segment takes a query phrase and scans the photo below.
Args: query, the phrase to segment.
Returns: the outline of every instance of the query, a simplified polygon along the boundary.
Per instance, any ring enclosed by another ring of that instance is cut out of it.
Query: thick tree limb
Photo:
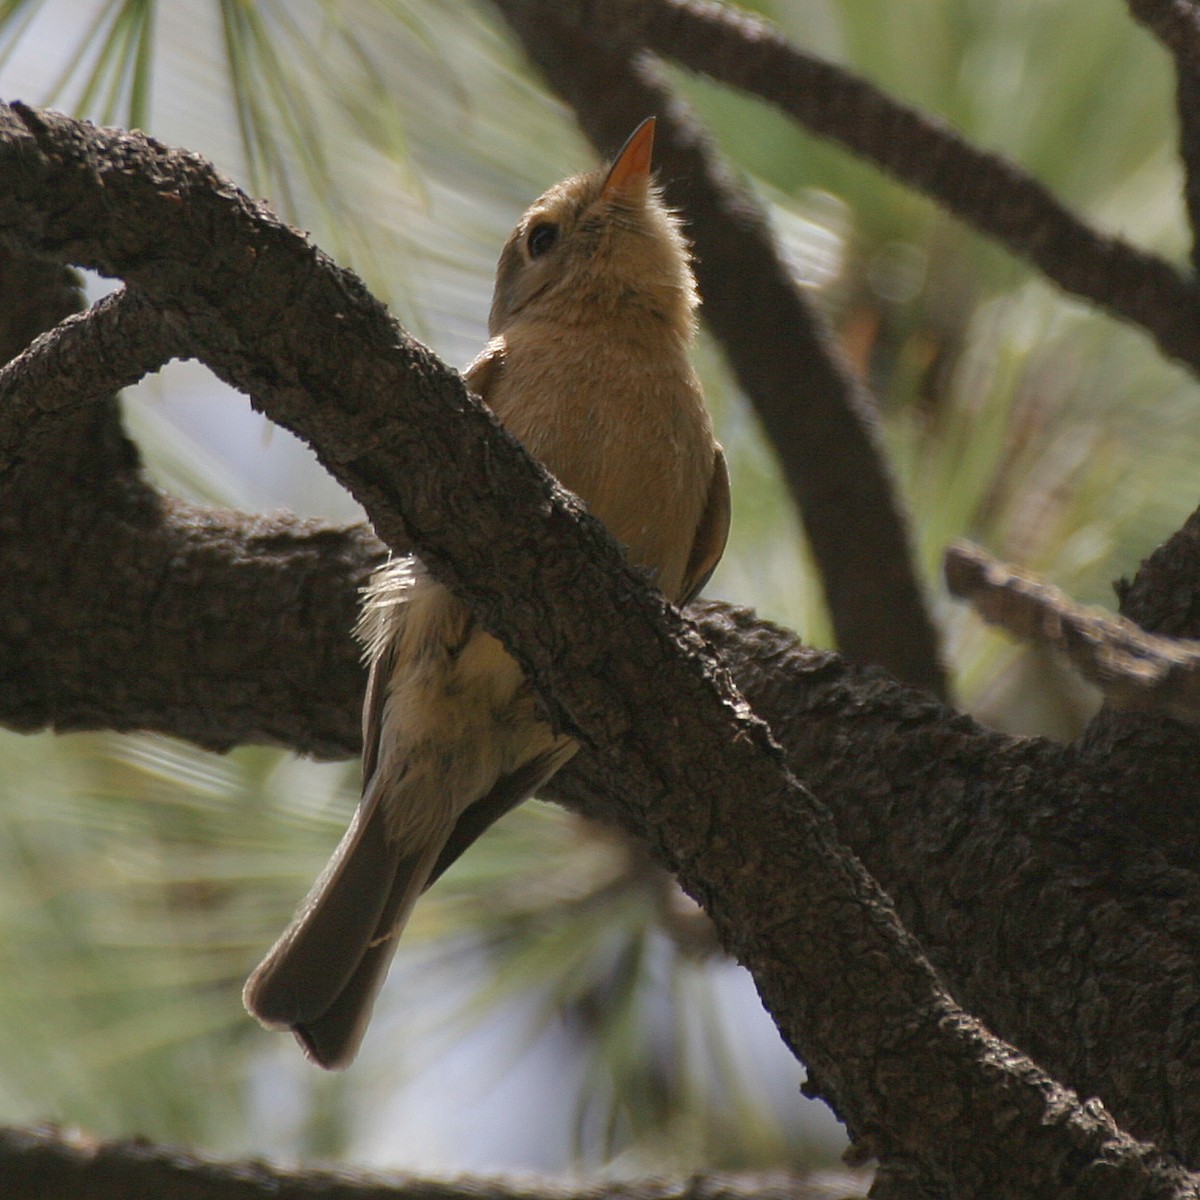
[[[8,603],[0,611],[0,720],[14,730],[147,729],[175,734],[217,751],[246,742],[282,744],[319,757],[347,757],[358,747],[358,718],[351,698],[360,692],[365,677],[348,634],[357,613],[357,590],[382,553],[378,541],[362,526],[332,527],[278,513],[231,522],[226,515],[158,495],[149,488],[115,487],[87,498],[100,507],[84,538],[57,543],[66,558],[46,556],[51,543],[33,527],[53,511],[47,504],[25,514],[0,513],[3,564],[20,567],[23,573],[0,591]]]
[[[773,26],[732,6],[693,0],[506,0],[506,13],[520,12],[525,21],[553,20],[581,27],[617,46],[637,45],[772,103],[819,135],[835,140],[936,201],[947,210],[1033,264],[1057,285],[1146,330],[1168,355],[1200,370],[1200,291],[1168,263],[1117,238],[1098,233],[1061,204],[1048,189],[1001,156],[974,147],[941,120],[909,108],[848,71],[815,58],[792,46]]]
[[[968,1007],[1083,1095],[1099,1095],[1118,1110],[1122,1123],[1191,1159],[1196,1152],[1200,1106],[1179,1082],[1200,1072],[1189,1014],[1200,999],[1200,881],[1196,876],[1194,843],[1162,843],[1129,819],[1144,795],[1146,764],[1118,766],[1042,739],[1014,738],[990,732],[874,672],[849,669],[833,655],[805,649],[789,634],[737,612],[709,607],[701,625],[706,636],[734,666],[743,693],[788,749],[789,763],[833,811],[840,834],[887,890],[942,975]],[[1192,759],[1167,758],[1162,777],[1181,795],[1180,808],[1197,801],[1193,751]],[[1167,844],[1179,846],[1177,867],[1163,858]],[[580,776],[572,772],[558,786],[577,789]]]
[[[1045,644],[1065,654],[1082,676],[1099,687],[1108,703],[1117,708],[1161,712],[1192,725],[1200,724],[1200,642],[1184,642],[1147,633],[1132,621],[1079,604],[1058,589],[995,559],[980,548],[965,542],[949,547],[945,561],[946,579],[952,593],[971,602],[983,618],[1025,640]]]
[[[961,1195],[1034,1196],[1199,1195],[1195,1180],[1153,1149],[1122,1135],[1098,1104],[1085,1105],[957,1009],[870,879],[838,844],[828,817],[783,767],[777,750],[693,631],[627,568],[600,526],[584,516],[465,393],[460,380],[404,335],[356,283],[189,156],[173,155],[140,136],[114,134],[16,106],[0,111],[0,232],[123,277],[164,308],[188,313],[189,335],[209,365],[254,396],[266,412],[310,440],[329,469],[364,502],[385,539],[407,529],[431,565],[513,649],[545,699],[548,713],[589,745],[610,799],[607,816],[635,829],[711,915],[726,945],[750,968],[786,1039],[805,1058],[859,1136],[889,1167]]]
[[[1137,622],[1141,627],[1168,637],[1200,639],[1200,550],[1200,510],[1192,514],[1180,529],[1155,550],[1141,565],[1133,582],[1121,581],[1116,584],[1122,614]]]
[[[841,1200],[864,1195],[870,1178],[863,1172],[844,1171],[825,1175],[698,1175],[677,1184],[661,1180],[627,1181],[589,1189],[478,1176],[439,1180],[400,1174],[312,1168],[293,1172],[261,1162],[222,1161],[185,1150],[134,1141],[101,1142],[52,1127],[0,1129],[0,1173],[6,1195],[24,1200],[123,1200],[136,1196],[168,1200]]]
[[[575,110],[585,131],[602,153],[609,153],[649,111],[659,116],[655,158],[668,200],[687,215],[707,324],[721,342],[774,447],[818,564],[839,650],[853,660],[883,666],[903,681],[944,697],[946,688],[936,633],[916,571],[906,516],[880,441],[874,399],[853,374],[825,320],[811,304],[779,255],[765,215],[752,195],[735,181],[687,107],[672,94],[649,59],[629,49],[608,49],[597,24],[574,28],[557,19],[555,6],[496,0],[533,61]]]
[[[1196,772],[1197,739],[1194,727],[1142,713],[1105,708],[1090,724],[1078,748],[1085,759],[1101,768],[1107,778],[1126,780],[1123,792],[1113,792],[1121,819],[1172,863],[1193,872],[1200,853],[1200,773]],[[1200,640],[1200,597],[1196,582],[1200,577],[1200,512],[1196,513],[1143,563],[1133,581],[1117,583],[1121,613],[1145,629],[1167,637]]]
[[[0,717],[13,729],[157,729],[217,750],[246,742],[281,742],[305,753],[343,757],[358,753],[358,720],[353,712],[364,674],[345,640],[357,609],[355,590],[386,551],[363,527],[334,527],[284,514],[248,517],[207,509],[159,494],[141,475],[136,456],[120,432],[108,395],[185,350],[167,320],[135,290],[126,289],[58,325],[0,371],[0,487],[7,491],[0,518]],[[323,653],[312,640],[318,630],[335,650]],[[231,671],[243,676],[231,690]]]

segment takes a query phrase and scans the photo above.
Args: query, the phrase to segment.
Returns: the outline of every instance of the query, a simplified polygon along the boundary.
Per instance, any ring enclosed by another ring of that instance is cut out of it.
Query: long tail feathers
[[[388,810],[407,811],[411,806],[393,793],[385,804],[384,776],[376,771],[347,831],[296,916],[248,980],[242,996],[247,1010],[269,1028],[291,1030],[310,1059],[329,1070],[347,1066],[356,1054],[401,933],[419,896],[481,833],[539,786],[576,752],[576,744],[564,736],[548,750],[497,781],[491,791],[460,814],[440,828],[435,821],[419,836],[396,837],[388,824]]]
[[[360,804],[352,823],[294,919],[247,981],[242,995],[247,1010],[267,1027],[291,1029],[311,1060],[328,1069],[343,1068],[353,1059],[368,1023],[374,1001],[390,963],[400,933],[440,851],[441,838],[425,846],[403,845],[388,834],[385,809],[377,789],[371,789]]]

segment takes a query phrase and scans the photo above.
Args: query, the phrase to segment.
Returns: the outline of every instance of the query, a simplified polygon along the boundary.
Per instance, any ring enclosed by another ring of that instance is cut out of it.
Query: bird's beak
[[[601,191],[601,196],[608,197],[615,193],[635,187],[644,187],[649,180],[656,120],[649,116],[632,133],[613,162]]]

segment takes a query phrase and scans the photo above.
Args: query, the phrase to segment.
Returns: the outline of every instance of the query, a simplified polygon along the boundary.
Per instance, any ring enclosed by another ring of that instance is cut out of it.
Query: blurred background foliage
[[[60,1119],[104,1134],[131,1133],[287,1158],[314,1154],[422,1169],[521,1168],[633,1171],[814,1163],[837,1152],[839,1135],[825,1111],[797,1097],[802,1073],[779,1042],[745,975],[718,955],[697,912],[625,843],[545,805],[527,804],[481,842],[420,906],[361,1059],[346,1076],[327,1078],[306,1065],[290,1040],[261,1033],[240,1010],[240,983],[324,862],[357,795],[356,764],[316,764],[253,746],[220,758],[154,736],[1,737],[0,751],[0,1120]],[[924,201],[755,102],[678,72],[673,76],[772,215],[783,247],[875,391],[961,704],[1000,729],[1071,738],[1094,702],[1056,663],[996,636],[944,595],[937,568],[947,540],[965,534],[1095,603],[1193,509],[1200,484],[1193,379],[1159,359],[1148,339],[1065,297]],[[0,94],[133,126],[200,153],[312,234],[449,362],[467,363],[482,342],[495,255],[517,214],[547,184],[594,161],[565,108],[543,90],[489,6],[469,0],[213,0],[173,6],[148,0],[13,0],[0,5]],[[1073,0],[781,0],[753,5],[807,48],[843,63],[1025,165],[1098,225],[1183,261],[1186,251],[1169,61],[1120,4]],[[302,448],[193,365],[175,365],[127,395],[128,422],[161,486],[211,503],[357,519],[356,510]],[[708,594],[752,605],[821,645],[830,637],[818,586],[770,450],[712,343],[703,339],[697,356],[731,465],[736,506],[732,546]]]

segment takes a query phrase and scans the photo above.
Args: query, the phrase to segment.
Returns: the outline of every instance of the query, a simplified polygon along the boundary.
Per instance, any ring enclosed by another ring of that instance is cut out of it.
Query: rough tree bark
[[[416,546],[520,657],[554,719],[588,747],[554,785],[556,799],[636,834],[707,909],[725,946],[751,969],[769,1010],[865,1153],[880,1158],[879,1196],[1195,1196],[1200,1182],[1185,1169],[1200,1159],[1200,906],[1195,728],[1158,713],[1105,710],[1074,747],[997,735],[878,671],[802,647],[793,635],[717,603],[695,606],[688,625],[622,566],[613,544],[471,401],[456,378],[396,327],[356,282],[196,160],[149,142],[16,106],[0,110],[0,215],[5,295],[22,286],[52,319],[73,303],[62,263],[92,266],[126,280],[126,291],[36,343],[0,375],[0,719],[16,728],[153,727],[217,748],[258,739],[325,754],[353,753],[361,677],[348,632],[357,584],[383,551],[369,533],[185,507],[145,485],[110,394],[173,355],[196,355],[315,447],[326,466],[363,502],[384,542]],[[1123,611],[1146,630],[1196,637],[1200,518],[1193,518],[1122,590]],[[1183,287],[1177,271],[1134,254],[1138,306],[1113,309],[1144,324],[1180,358],[1193,352],[1178,327],[1152,328]],[[1103,283],[1133,259],[1082,238],[1068,276]],[[1037,247],[1040,213],[1018,189],[1003,221]],[[976,165],[947,151],[938,180]],[[10,322],[1,331],[11,352],[33,331]]]

